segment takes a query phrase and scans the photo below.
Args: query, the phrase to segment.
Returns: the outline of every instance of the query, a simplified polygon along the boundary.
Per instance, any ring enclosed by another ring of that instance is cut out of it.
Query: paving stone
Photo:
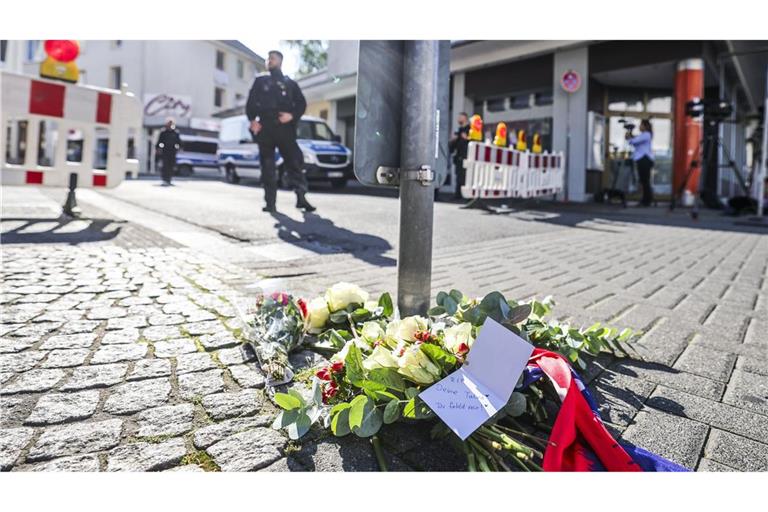
[[[109,420],[91,423],[80,423],[50,428],[44,431],[27,456],[27,461],[36,461],[52,459],[57,457],[95,452],[112,448],[119,443],[122,426],[122,421],[117,419]]]
[[[90,332],[86,333],[65,335],[53,335],[40,345],[40,350],[64,349],[85,348],[90,348],[96,340],[96,334]]]
[[[142,330],[142,337],[151,341],[158,341],[173,338],[178,338],[181,334],[178,326],[151,326]]]
[[[39,339],[35,337],[18,338],[16,337],[8,337],[6,338],[0,338],[0,354],[13,353],[20,352],[29,348],[35,344]]]
[[[179,391],[181,396],[186,399],[191,399],[197,396],[203,396],[221,391],[225,388],[222,376],[222,370],[216,369],[214,370],[184,374],[178,376]]]
[[[256,361],[256,355],[252,348],[248,345],[239,345],[241,346],[227,349],[223,349],[218,352],[218,359],[224,364],[229,366]]]
[[[33,428],[19,427],[21,428],[0,429],[0,471],[8,471],[15,463],[19,457],[22,451],[31,440],[34,432]]]
[[[85,419],[91,416],[95,413],[99,400],[99,391],[94,390],[71,393],[55,393],[42,396],[30,415],[25,421],[25,425],[47,425]]]
[[[118,301],[118,305],[123,306],[127,306],[148,305],[153,304],[154,301],[149,297],[145,297],[131,296],[122,299]]]
[[[147,318],[149,325],[153,326],[166,325],[177,325],[181,324],[185,322],[185,317],[181,315],[167,314],[155,314]]]
[[[201,467],[193,464],[184,464],[186,465],[178,466],[164,471],[166,472],[206,472]]]
[[[287,440],[282,435],[273,429],[260,427],[230,436],[208,447],[207,451],[223,471],[252,471],[260,469],[276,461],[282,457],[281,451]]]
[[[140,338],[140,335],[138,329],[132,328],[124,329],[109,331],[105,332],[105,333],[101,340],[101,345],[126,344],[138,342]]]
[[[719,429],[727,430],[733,433],[761,442],[768,438],[768,417],[725,404],[709,400],[659,385],[646,403],[646,405],[660,410],[692,419]]]
[[[250,362],[249,364],[245,364],[230,366],[228,368],[233,378],[241,387],[248,388],[259,388],[264,387],[266,380],[264,373]]]
[[[73,349],[71,350],[53,350],[48,353],[48,358],[39,366],[42,368],[62,368],[79,366],[83,364],[90,352],[88,349]]]
[[[24,420],[28,417],[32,410],[35,406],[38,398],[37,395],[12,395],[10,396],[3,396],[0,400],[0,428],[4,428],[15,427],[22,424]]]
[[[697,469],[698,472],[735,472],[736,470],[732,468],[706,458],[702,458]]]
[[[750,373],[739,370],[734,371],[725,394],[722,402],[732,405],[768,416],[768,376]]]
[[[214,334],[206,334],[199,337],[200,342],[206,350],[210,351],[224,348],[235,347],[241,343],[228,331],[222,331]]]
[[[136,361],[133,371],[128,375],[127,380],[130,381],[152,378],[165,377],[171,375],[171,365],[169,360],[165,359],[144,359]]]
[[[65,376],[65,372],[59,369],[34,369],[21,374],[13,381],[4,385],[0,391],[0,395],[19,393],[29,393],[46,391],[54,388],[59,381]]]
[[[242,432],[259,427],[264,427],[272,424],[274,418],[270,416],[260,415],[259,416],[228,419],[223,421],[202,427],[195,431],[193,439],[194,445],[200,449],[204,449],[217,442],[236,433]]]
[[[636,445],[691,469],[696,467],[699,455],[704,444],[708,429],[706,425],[680,417],[645,408],[638,413],[633,424],[624,431],[622,438]]]
[[[607,371],[592,384],[590,388],[598,405],[601,416],[605,421],[621,426],[629,425],[655,387],[654,383],[646,381],[611,371]]]
[[[194,407],[191,403],[172,406],[165,406],[143,411],[136,416],[138,427],[137,435],[141,437],[152,436],[160,436],[167,435],[174,436],[186,433],[192,429],[192,424],[194,417]]]
[[[76,368],[71,376],[60,389],[63,391],[71,391],[76,390],[107,387],[121,382],[127,370],[127,365],[122,362],[117,364],[106,364]]]
[[[160,443],[134,443],[121,446],[110,451],[107,457],[107,471],[125,471],[138,472],[163,470],[177,464],[186,455],[186,447],[183,439],[173,439]]]
[[[226,418],[248,416],[256,413],[262,408],[262,403],[259,395],[253,390],[245,390],[237,393],[221,393],[205,396],[202,401],[203,406],[211,417],[215,420],[220,420]]]
[[[736,368],[742,371],[765,376],[768,376],[768,359],[762,359],[740,356],[739,356],[736,363]]]
[[[723,382],[727,382],[736,360],[736,355],[709,349],[705,347],[692,344],[685,350],[673,367],[685,372],[702,376],[714,380]]]
[[[148,325],[146,318],[141,315],[133,315],[120,318],[112,318],[107,321],[106,330],[118,330],[144,327]]]
[[[45,311],[45,306],[37,305],[26,305],[22,306],[18,306],[4,307],[2,310],[3,323],[13,324],[16,323],[25,323],[31,320]]]
[[[192,336],[198,336],[206,334],[214,334],[225,329],[221,323],[217,321],[206,321],[202,322],[194,322],[185,324],[182,328]]]
[[[46,355],[48,353],[41,351],[28,351],[20,353],[0,354],[0,372],[17,373],[29,370],[36,366]]]
[[[59,334],[80,334],[93,333],[99,326],[101,322],[97,320],[78,320],[76,321],[67,321],[59,330]]]
[[[212,369],[216,367],[216,365],[210,355],[206,353],[191,353],[189,354],[183,354],[178,356],[177,359],[176,373],[181,374]]]
[[[126,383],[119,386],[114,389],[107,399],[104,406],[104,411],[114,414],[129,414],[162,405],[167,401],[171,391],[171,385],[168,379],[163,378],[161,379],[153,379]]]
[[[136,343],[132,344],[123,344],[102,346],[96,351],[91,360],[91,364],[97,364],[114,363],[126,361],[135,361],[141,359],[146,355],[148,348],[147,344]]]
[[[204,322],[218,319],[217,317],[211,313],[204,310],[198,309],[197,311],[185,314],[185,321],[192,323]]]
[[[308,471],[332,471],[336,472],[345,471],[380,471],[379,464],[369,443],[354,436],[339,438],[328,437],[320,441],[311,441],[302,443],[301,449],[296,452],[291,453],[290,458],[295,459]],[[383,449],[385,461],[389,471],[407,471],[413,470],[399,458]]]
[[[717,429],[712,429],[705,451],[705,456],[712,460],[741,471],[768,471],[768,445],[756,442],[746,438]]]
[[[36,465],[31,469],[34,471],[57,472],[98,472],[100,469],[99,457],[95,455],[81,455],[83,456],[62,457],[46,463]]]
[[[302,465],[291,456],[281,459],[258,471],[263,472],[305,472],[309,470]]]
[[[683,391],[713,400],[719,400],[725,388],[723,383],[670,368],[659,364],[633,360],[623,360],[610,367],[614,371]]]
[[[175,357],[185,354],[197,352],[197,347],[191,339],[187,338],[179,338],[171,340],[159,341],[154,342],[155,352],[156,357],[166,358]]]

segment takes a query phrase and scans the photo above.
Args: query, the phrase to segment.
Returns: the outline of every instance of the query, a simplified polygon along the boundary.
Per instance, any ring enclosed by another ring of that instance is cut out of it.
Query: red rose
[[[328,367],[326,367],[321,369],[316,373],[316,377],[321,380],[327,381],[331,381],[332,379],[331,374]]]
[[[427,343],[432,341],[432,335],[429,331],[423,330],[421,331],[416,331],[414,334],[414,339],[418,341],[416,342],[423,343]]]
[[[299,308],[303,318],[307,318],[308,314],[307,306],[305,301],[301,298],[300,297],[297,301]]]
[[[344,362],[342,361],[333,362],[330,368],[333,373],[337,373],[343,370],[344,366]]]
[[[276,302],[284,306],[288,304],[289,300],[289,295],[283,292],[276,292],[271,295],[272,299]]]
[[[458,348],[457,350],[457,354],[461,356],[469,352],[469,348],[467,344],[465,343],[461,343]]]
[[[334,382],[329,382],[325,387],[322,392],[322,399],[323,403],[327,403],[329,399],[336,395],[338,391],[338,385]]]

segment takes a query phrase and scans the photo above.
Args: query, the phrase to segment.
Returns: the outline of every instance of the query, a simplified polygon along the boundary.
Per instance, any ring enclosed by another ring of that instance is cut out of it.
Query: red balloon
[[[46,40],[44,44],[44,49],[48,56],[59,62],[70,62],[76,59],[79,54],[79,44],[74,40]]]

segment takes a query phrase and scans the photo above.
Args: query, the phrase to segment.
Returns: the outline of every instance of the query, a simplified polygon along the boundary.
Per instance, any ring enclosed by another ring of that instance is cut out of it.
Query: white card
[[[533,351],[533,346],[494,320],[488,318],[483,325],[472,347],[465,363],[461,368],[422,392],[419,397],[463,440],[506,405]]]

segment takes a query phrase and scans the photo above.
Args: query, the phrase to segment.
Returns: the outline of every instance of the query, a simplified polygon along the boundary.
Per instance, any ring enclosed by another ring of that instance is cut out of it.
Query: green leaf
[[[391,317],[394,312],[394,308],[391,296],[387,291],[380,296],[378,303],[378,306],[382,307],[383,309],[382,315],[385,317]]]
[[[439,291],[436,297],[436,303],[442,307],[444,299],[449,295],[445,292],[441,291],[440,293]]]
[[[302,401],[294,396],[289,394],[283,393],[275,393],[274,397],[274,401],[282,408],[289,411],[291,410],[298,409],[302,407]]]
[[[348,318],[348,313],[343,310],[336,312],[332,313],[329,318],[332,323],[339,324],[343,324],[347,322]]]
[[[522,304],[524,305],[517,306],[511,309],[506,318],[507,323],[513,324],[517,324],[526,320],[530,315],[532,311],[532,308],[530,304]]]
[[[405,390],[405,395],[408,399],[412,399],[418,395],[419,394],[419,390],[418,389],[414,387],[410,387]]]
[[[349,425],[353,430],[356,428],[361,426],[365,413],[367,404],[368,405],[372,403],[366,395],[359,395],[352,400],[349,417]]]
[[[362,356],[357,346],[352,342],[345,358],[345,375],[349,382],[354,384],[355,383],[365,380],[365,372],[364,372]]]
[[[301,413],[298,417],[296,422],[290,424],[287,428],[287,432],[290,439],[295,440],[299,439],[306,434],[309,430],[311,426],[312,422],[311,418],[305,413]]]
[[[452,289],[449,294],[452,299],[458,304],[460,304],[464,298],[464,294],[460,291],[455,289]]]
[[[421,351],[425,353],[432,361],[445,370],[448,371],[453,369],[457,363],[457,360],[455,356],[446,350],[437,345],[426,343],[420,345]]]
[[[437,306],[428,310],[427,315],[433,317],[440,316],[446,314],[446,309],[442,306]]]
[[[382,400],[380,401],[389,400],[400,400],[397,396],[390,392],[386,391],[376,391],[375,393],[377,401],[378,400]]]
[[[513,392],[511,395],[509,400],[505,407],[505,412],[511,416],[516,417],[522,415],[526,410],[527,401],[525,395],[519,392]]]
[[[351,432],[349,425],[349,415],[351,404],[347,403],[341,403],[334,407],[331,412],[331,431],[335,436],[340,437],[347,435]]]
[[[289,388],[288,390],[288,394],[295,398],[300,402],[301,406],[302,407],[306,406],[306,403],[304,397],[294,388]]]
[[[457,312],[459,303],[451,296],[448,296],[444,298],[442,305],[446,311],[449,315],[453,315]]]
[[[383,415],[383,422],[386,424],[390,424],[395,422],[400,416],[400,409],[398,400],[390,400],[385,407]]]
[[[371,316],[371,312],[364,308],[359,308],[352,312],[352,319],[357,322],[363,321],[370,317]]]
[[[372,402],[368,402],[365,407],[363,418],[360,427],[352,428],[352,430],[358,437],[370,437],[376,434],[380,429],[383,423],[382,413]]]
[[[377,368],[372,370],[368,374],[368,379],[375,382],[383,385],[387,388],[402,392],[405,390],[405,381],[401,375],[393,368]]]
[[[285,428],[292,423],[296,422],[298,418],[300,413],[300,409],[295,409],[291,410],[281,411],[275,419],[272,425],[272,428],[277,429]]]
[[[403,410],[403,416],[407,418],[418,419],[423,419],[431,417],[434,414],[430,408],[421,400],[417,397],[414,397],[407,402]]]

